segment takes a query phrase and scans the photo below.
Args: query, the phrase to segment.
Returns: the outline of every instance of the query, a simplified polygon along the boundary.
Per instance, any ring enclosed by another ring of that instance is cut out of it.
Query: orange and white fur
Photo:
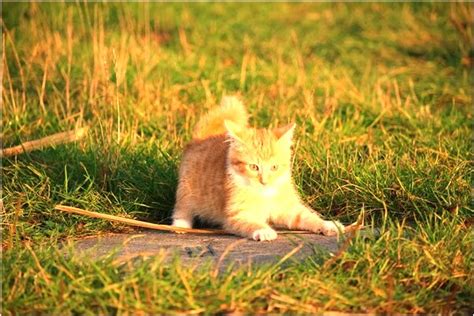
[[[177,190],[176,202],[173,213],[173,226],[191,228],[194,216],[209,222],[222,225],[223,229],[231,233],[261,241],[277,239],[277,233],[270,225],[292,229],[306,230],[327,235],[335,235],[344,231],[344,226],[338,222],[324,220],[313,210],[302,203],[293,184],[291,173],[292,140],[295,124],[273,129],[256,129],[248,127],[246,110],[241,102],[235,97],[224,97],[220,106],[212,110],[197,123],[193,135],[193,139],[185,148],[179,172],[179,182]]]

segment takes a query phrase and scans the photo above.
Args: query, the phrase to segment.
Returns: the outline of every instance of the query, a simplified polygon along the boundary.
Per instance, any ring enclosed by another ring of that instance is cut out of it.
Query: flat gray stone
[[[338,242],[337,237],[329,237],[316,234],[279,234],[276,240],[268,242],[261,242],[245,239],[237,236],[225,235],[177,234],[145,230],[135,233],[110,234],[88,237],[72,241],[73,253],[74,257],[86,257],[97,261],[107,256],[112,256],[116,262],[124,262],[141,257],[149,257],[166,254],[170,260],[177,255],[184,264],[200,264],[210,261],[216,263],[220,261],[220,268],[224,268],[231,264],[235,266],[275,263],[296,248],[300,248],[290,258],[300,260],[323,249],[334,253],[338,248]]]

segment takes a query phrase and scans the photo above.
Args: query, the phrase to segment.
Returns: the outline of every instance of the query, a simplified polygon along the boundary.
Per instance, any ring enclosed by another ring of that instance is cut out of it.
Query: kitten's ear
[[[224,120],[224,125],[228,134],[233,138],[237,140],[242,141],[239,135],[240,135],[241,131],[242,131],[242,127],[229,120]]]
[[[285,143],[291,145],[294,132],[296,125],[295,123],[291,123],[291,124],[273,129],[273,131],[274,135],[278,138],[278,142]]]

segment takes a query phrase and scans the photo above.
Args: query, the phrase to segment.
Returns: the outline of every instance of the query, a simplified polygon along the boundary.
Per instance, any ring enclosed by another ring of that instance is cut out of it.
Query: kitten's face
[[[245,184],[263,188],[270,188],[276,186],[279,180],[289,179],[291,172],[291,149],[293,132],[295,125],[293,124],[283,127],[271,130],[263,129],[241,128],[230,122],[226,122],[227,130],[232,142],[229,151],[229,167],[232,168],[232,172],[245,182]]]

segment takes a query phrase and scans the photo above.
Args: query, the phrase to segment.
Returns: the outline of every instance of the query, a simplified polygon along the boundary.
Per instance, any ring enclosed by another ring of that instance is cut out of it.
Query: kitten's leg
[[[172,226],[174,226],[184,228],[192,228],[193,220],[193,218],[192,213],[182,208],[176,208],[176,206],[173,212],[173,221]]]
[[[172,214],[173,221],[172,225],[177,227],[188,228],[192,228],[193,223],[193,219],[192,204],[190,200],[189,202],[189,197],[182,193],[180,187],[178,187],[177,196],[175,206],[173,212],[173,216]]]
[[[344,227],[339,221],[328,221],[324,220],[314,211],[310,208],[300,203],[296,207],[292,208],[272,214],[271,219],[274,224],[286,226],[290,229],[296,229],[307,230],[318,233],[321,233],[327,236],[333,236],[338,234],[344,232]]]
[[[192,201],[192,195],[188,193],[190,192],[189,186],[186,181],[180,179],[176,193],[176,202],[174,206],[173,215],[173,226],[185,228],[193,228],[193,205],[195,205],[194,201]]]
[[[192,219],[183,219],[175,218],[174,217],[172,226],[183,228],[192,228]]]
[[[277,235],[276,231],[271,228],[266,222],[252,222],[241,218],[227,218],[223,226],[225,230],[234,234],[249,238],[260,241],[268,241],[276,239]]]

